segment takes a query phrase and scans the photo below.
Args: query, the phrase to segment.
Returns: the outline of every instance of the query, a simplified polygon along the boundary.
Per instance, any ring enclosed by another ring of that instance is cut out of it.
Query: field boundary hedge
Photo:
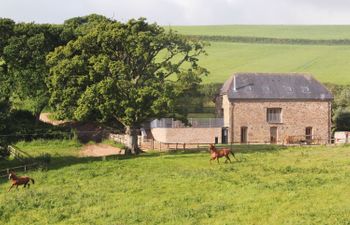
[[[299,39],[277,38],[260,37],[238,36],[232,36],[212,35],[187,35],[188,37],[205,41],[222,42],[245,43],[271,44],[278,44],[301,45],[350,45],[350,39],[334,39],[326,40],[322,39],[318,40],[314,39]]]

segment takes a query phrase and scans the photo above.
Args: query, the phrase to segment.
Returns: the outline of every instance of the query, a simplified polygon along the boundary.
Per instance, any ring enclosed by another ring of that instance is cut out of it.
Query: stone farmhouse
[[[223,118],[223,134],[227,135],[227,141],[235,143],[298,143],[302,142],[309,143],[329,143],[331,136],[331,102],[333,98],[332,94],[320,83],[311,76],[303,74],[240,73],[236,73],[225,82],[216,101],[217,111],[218,116]]]
[[[284,144],[313,144],[329,143],[331,136],[331,103],[333,96],[325,87],[311,76],[303,74],[241,73],[236,73],[225,82],[216,98],[216,104],[217,118],[203,118],[189,119],[191,126],[186,126],[179,121],[169,118],[153,120],[148,127],[142,133],[143,140],[153,140],[163,144],[226,143],[261,143]]]

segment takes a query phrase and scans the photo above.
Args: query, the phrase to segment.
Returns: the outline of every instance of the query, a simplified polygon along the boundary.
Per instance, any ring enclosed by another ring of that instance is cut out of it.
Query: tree
[[[3,48],[2,55],[3,60],[6,64],[8,70],[7,72],[11,78],[12,84],[12,96],[18,96],[21,101],[27,101],[31,103],[29,109],[36,115],[38,119],[41,112],[48,102],[48,96],[47,87],[44,81],[48,75],[48,69],[45,61],[46,55],[56,47],[65,43],[59,38],[62,31],[62,26],[45,24],[24,23],[14,24],[12,35],[8,39],[6,44]]]
[[[48,84],[51,95],[50,104],[61,118],[66,118],[82,120],[98,120],[103,121],[113,118],[124,125],[130,140],[128,146],[132,153],[138,153],[137,136],[136,130],[145,122],[153,118],[168,116],[184,118],[185,110],[178,103],[190,92],[197,88],[201,80],[201,76],[208,72],[198,65],[198,56],[204,53],[203,44],[193,40],[189,40],[171,31],[167,32],[161,27],[156,24],[148,24],[144,18],[136,20],[131,20],[125,24],[114,21],[102,21],[95,25],[89,32],[64,46],[58,48],[48,56],[47,62],[50,67],[50,76],[48,80]]]

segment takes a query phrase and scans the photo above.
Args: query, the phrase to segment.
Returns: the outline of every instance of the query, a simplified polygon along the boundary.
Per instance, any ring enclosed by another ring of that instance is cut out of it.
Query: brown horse
[[[17,177],[15,173],[14,172],[10,172],[8,177],[12,184],[8,191],[9,191],[13,188],[12,187],[16,186],[16,188],[17,190],[19,185],[24,185],[24,189],[27,185],[29,189],[30,183],[29,183],[31,180],[34,185],[34,179],[31,178],[27,176]]]
[[[231,150],[227,148],[221,149],[220,150],[216,149],[215,145],[211,144],[210,145],[209,147],[211,155],[210,164],[211,162],[211,161],[216,159],[219,164],[219,158],[224,157],[226,158],[225,163],[228,161],[231,163],[231,161],[229,156],[230,152],[234,158],[238,161],[234,154]]]

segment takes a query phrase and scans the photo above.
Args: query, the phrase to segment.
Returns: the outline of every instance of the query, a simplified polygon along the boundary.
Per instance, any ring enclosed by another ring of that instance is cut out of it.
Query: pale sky
[[[56,23],[60,23],[69,18],[87,15],[93,13],[99,14],[122,21],[126,21],[132,18],[146,17],[149,22],[156,22],[162,25],[203,25],[226,24],[350,24],[350,0],[0,0],[0,17],[10,18],[18,22]]]

